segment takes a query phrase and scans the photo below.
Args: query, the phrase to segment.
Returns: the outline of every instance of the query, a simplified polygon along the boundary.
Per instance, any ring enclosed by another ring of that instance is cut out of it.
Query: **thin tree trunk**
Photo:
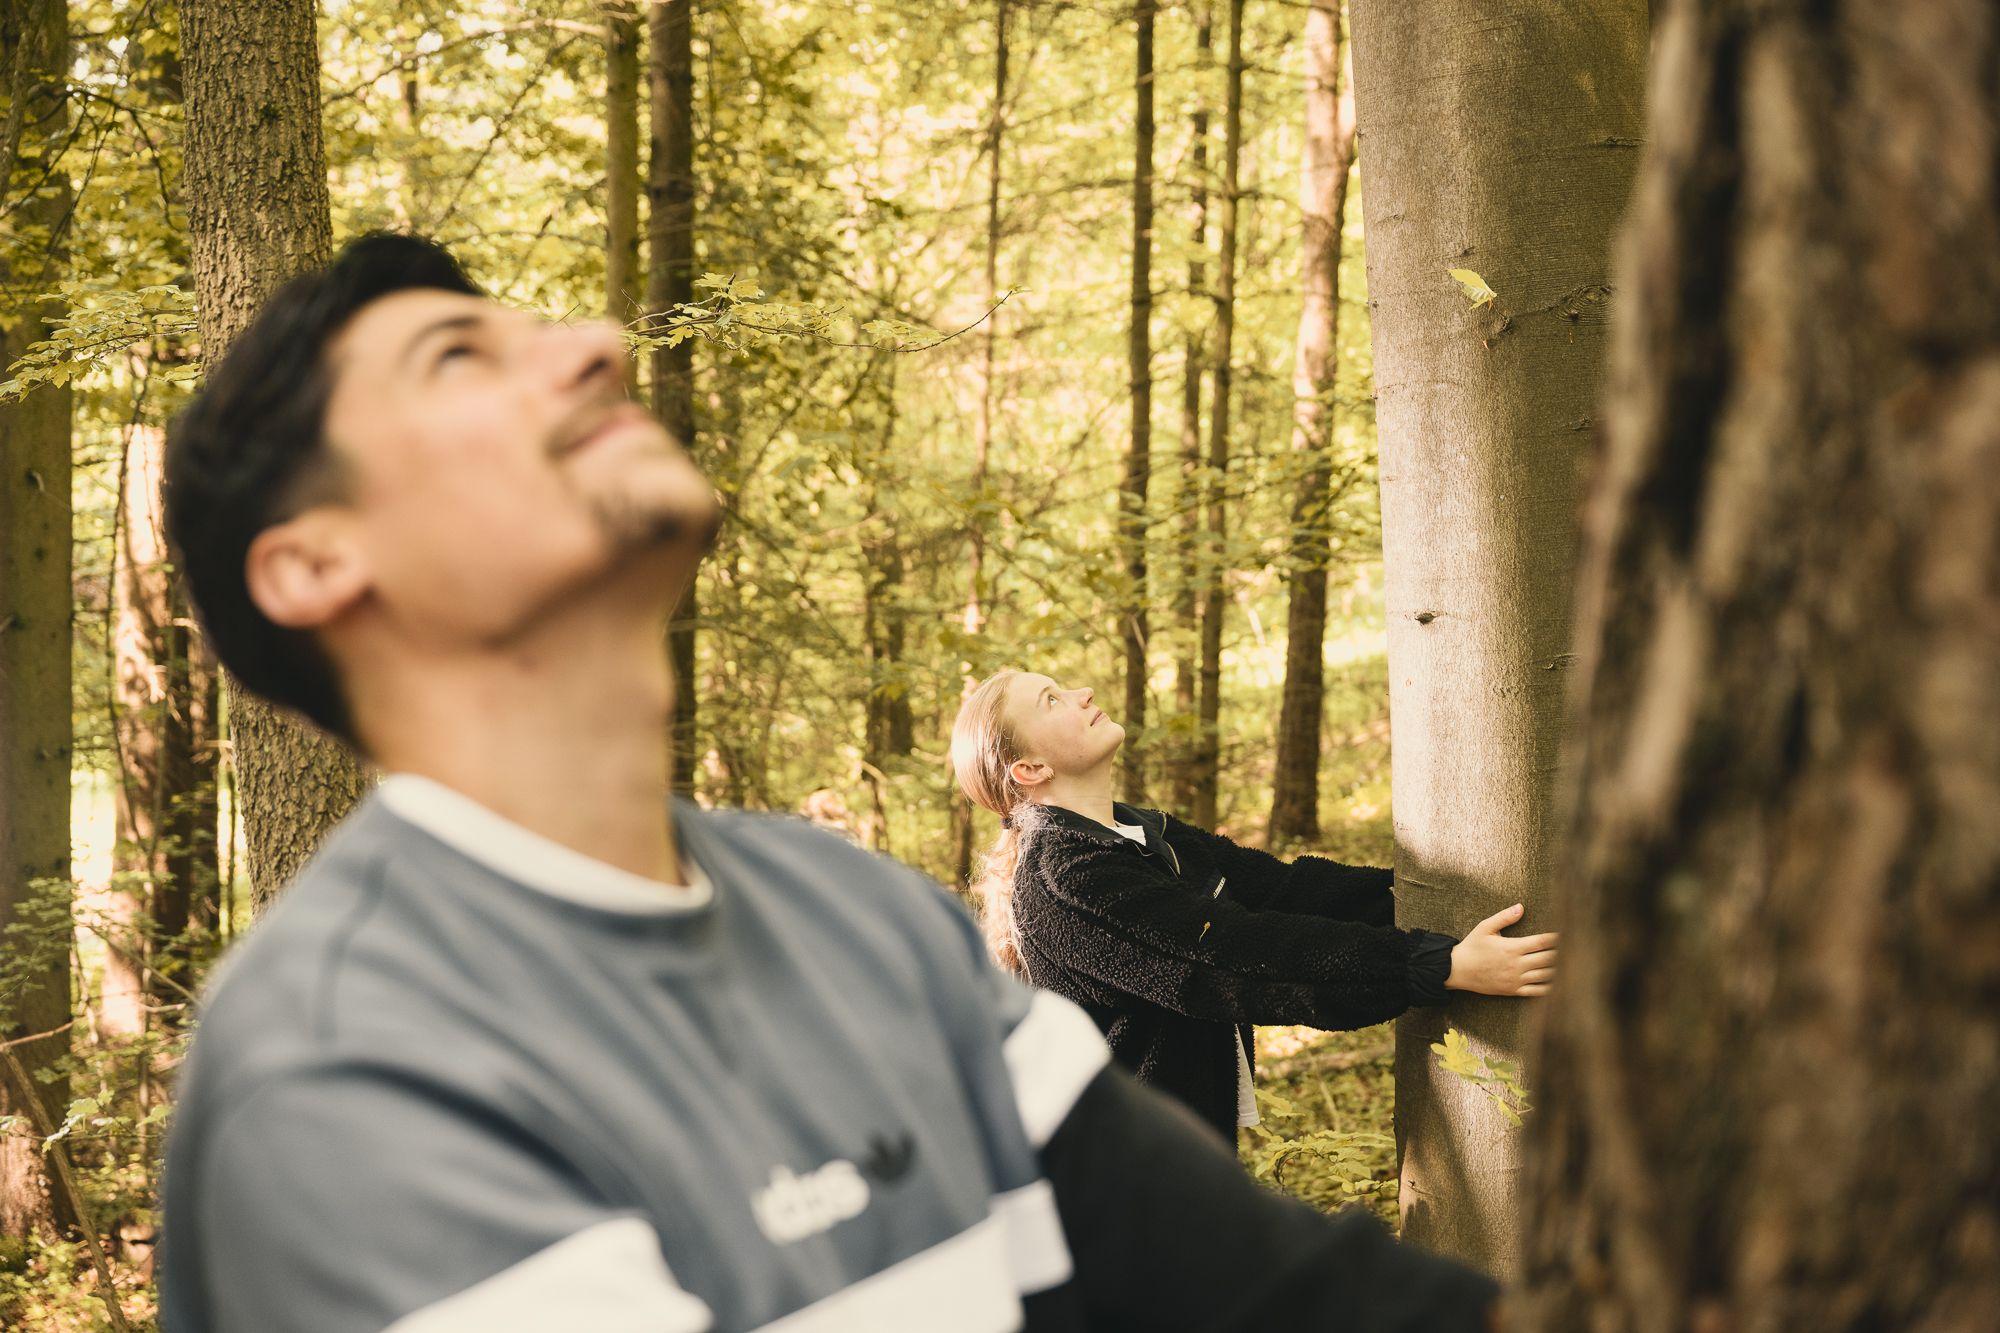
[[[1191,814],[1195,798],[1195,775],[1200,745],[1197,712],[1198,659],[1200,634],[1197,594],[1202,566],[1203,474],[1201,422],[1204,334],[1192,329],[1185,338],[1182,379],[1178,506],[1180,517],[1180,574],[1175,586],[1174,618],[1178,630],[1175,669],[1175,715],[1184,732],[1177,749],[1172,791],[1175,810]],[[1191,244],[1187,290],[1197,300],[1206,296],[1206,272],[1209,120],[1206,77],[1212,69],[1212,14],[1208,0],[1194,0],[1196,28],[1196,70],[1202,79],[1191,119]]]
[[[968,589],[962,624],[968,636],[982,632],[986,618],[985,522],[989,508],[983,499],[988,484],[993,427],[995,365],[999,315],[995,307],[998,291],[997,270],[1001,236],[1001,191],[1009,51],[1008,34],[1009,0],[995,0],[995,57],[994,82],[985,149],[988,165],[988,181],[984,265],[984,308],[988,313],[982,328],[982,364],[980,402],[975,422],[972,491],[975,501],[970,537]]]
[[[1010,0],[994,0],[995,59],[994,85],[987,130],[988,181],[984,270],[984,308],[988,313],[982,328],[982,362],[980,404],[975,421],[972,493],[975,499],[970,530],[966,603],[961,618],[967,635],[982,633],[986,618],[986,523],[990,507],[985,502],[991,454],[996,350],[999,319],[997,270],[1001,236],[1001,191],[1009,51],[1008,26]],[[973,810],[969,801],[955,786],[950,797],[955,886],[962,889],[970,883],[973,863]]]
[[[1307,64],[1305,158],[1301,180],[1303,301],[1294,370],[1293,450],[1303,470],[1292,514],[1286,663],[1278,731],[1270,842],[1281,845],[1319,838],[1319,762],[1324,690],[1324,647],[1328,577],[1332,555],[1332,400],[1336,387],[1342,227],[1356,129],[1350,76],[1343,80],[1339,0],[1314,0],[1306,19],[1305,47]]]
[[[1130,442],[1120,494],[1120,525],[1129,595],[1121,625],[1124,650],[1124,694],[1122,723],[1129,735],[1120,758],[1126,800],[1145,804],[1146,770],[1146,712],[1150,631],[1147,544],[1147,499],[1150,473],[1152,389],[1151,347],[1154,117],[1154,0],[1138,0],[1135,10],[1135,154],[1131,264],[1131,310],[1128,346],[1131,404]]]
[[[121,498],[113,572],[113,715],[120,769],[116,795],[116,844],[105,929],[109,936],[94,1026],[104,1036],[132,1038],[145,1031],[146,970],[163,930],[141,929],[144,920],[158,921],[162,908],[185,924],[184,898],[170,881],[175,807],[186,805],[193,776],[193,731],[187,696],[186,634],[178,620],[160,504],[164,444],[160,428],[140,425],[127,432],[123,450]]]
[[[1399,924],[1458,934],[1509,903],[1526,903],[1525,930],[1549,928],[1548,893],[1554,882],[1553,794],[1581,460],[1600,374],[1610,234],[1628,195],[1640,122],[1648,23],[1642,0],[1553,8],[1536,0],[1498,0],[1475,13],[1445,0],[1352,0],[1353,60],[1366,178],[1364,196],[1384,529]],[[1399,1021],[1396,1106],[1405,1235],[1501,1274],[1517,1268],[1518,1134],[1478,1085],[1439,1071],[1429,1048],[1449,1025],[1464,1031],[1479,1054],[1520,1061],[1532,1006],[1519,1001],[1460,997],[1447,1007],[1415,1011]],[[1475,307],[1445,273],[1449,267],[1477,272],[1499,295]]]
[[[654,0],[648,17],[651,151],[649,167],[648,306],[656,315],[693,300],[694,252],[692,0]],[[675,790],[691,795],[697,756],[696,633],[698,606],[696,583],[692,577],[668,629],[668,646],[675,679],[675,711],[672,726],[672,779]],[[651,357],[655,413],[675,442],[692,454],[696,443],[691,341],[654,349]]]
[[[632,0],[612,0],[604,6],[606,58],[606,215],[607,223],[605,316],[629,327],[643,311],[643,289],[639,272],[638,198],[640,188],[638,106],[639,56],[639,26]]]
[[[1243,81],[1242,29],[1245,0],[1228,0],[1228,58],[1225,97],[1225,140],[1222,164],[1222,207],[1219,225],[1213,396],[1207,459],[1208,488],[1201,597],[1201,628],[1199,678],[1199,728],[1194,774],[1192,817],[1199,827],[1212,828],[1217,821],[1219,788],[1221,651],[1225,598],[1227,516],[1224,489],[1229,460],[1236,264]]]
[[[864,766],[883,772],[891,759],[907,756],[914,747],[914,722],[904,671],[906,648],[907,611],[903,603],[906,559],[893,517],[885,510],[878,479],[894,455],[899,417],[899,359],[892,354],[886,357],[881,440],[869,465],[865,506],[871,518],[868,536],[864,538],[864,650],[867,657],[869,688],[865,706]]]
[[[71,393],[67,387],[45,385],[0,406],[0,927],[34,928],[7,941],[6,953],[16,976],[0,1000],[0,1042],[64,1028],[71,1015],[69,954],[71,701]],[[9,124],[9,152],[0,157],[0,198],[14,210],[0,248],[0,376],[33,343],[48,336],[61,307],[42,298],[62,274],[66,247],[58,232],[70,205],[67,176],[53,157],[67,134],[66,75],[69,49],[66,6],[58,0],[39,0],[0,12],[0,123]],[[25,1128],[37,1119],[24,1079],[0,1080],[0,1116],[16,1127],[0,1133],[0,1238],[25,1239],[38,1223],[73,1221],[52,1193],[38,1139]],[[41,1109],[57,1120],[68,1099],[68,1080],[55,1074],[71,1043],[64,1032],[11,1051],[40,1084]],[[46,179],[58,188],[33,199],[16,192]]]
[[[1992,166],[2000,154],[2000,19],[1987,1],[1788,8],[1672,0],[1664,6],[1643,169],[1621,245],[1605,440],[1585,521],[1571,697],[1563,972],[1547,1016],[1538,1102],[1529,1124],[1527,1274],[1514,1327],[1602,1330],[1987,1330],[2000,1308],[2000,532],[2000,205]]]
[[[274,0],[251,6],[212,0],[182,0],[183,68],[187,96],[185,186],[202,355],[218,359],[274,288],[295,274],[327,262],[331,253],[331,229],[320,118],[314,7],[308,0]],[[364,780],[355,758],[344,746],[239,689],[230,690],[229,721],[253,901],[260,910],[360,797]]]

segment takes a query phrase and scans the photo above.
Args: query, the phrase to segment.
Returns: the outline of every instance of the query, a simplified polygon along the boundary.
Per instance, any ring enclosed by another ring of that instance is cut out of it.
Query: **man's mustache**
[[[645,411],[642,407],[617,388],[592,396],[579,403],[564,415],[549,432],[545,442],[545,450],[551,457],[559,457],[573,451],[616,416],[628,411]]]

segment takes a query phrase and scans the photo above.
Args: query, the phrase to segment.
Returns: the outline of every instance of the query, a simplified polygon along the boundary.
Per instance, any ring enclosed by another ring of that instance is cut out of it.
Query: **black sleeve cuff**
[[[1449,997],[1445,984],[1451,969],[1451,951],[1458,941],[1447,935],[1422,930],[1409,932],[1417,938],[1409,957],[1408,968],[1409,1003],[1413,1007],[1433,1006],[1445,1003]]]

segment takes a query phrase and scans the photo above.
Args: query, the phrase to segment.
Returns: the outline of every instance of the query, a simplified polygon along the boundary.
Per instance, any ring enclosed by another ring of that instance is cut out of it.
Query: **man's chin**
[[[649,551],[671,550],[703,554],[713,546],[721,530],[722,509],[713,491],[704,487],[695,493],[665,497],[644,497],[627,494],[608,499],[596,506],[597,519],[609,546],[615,551],[633,554]]]

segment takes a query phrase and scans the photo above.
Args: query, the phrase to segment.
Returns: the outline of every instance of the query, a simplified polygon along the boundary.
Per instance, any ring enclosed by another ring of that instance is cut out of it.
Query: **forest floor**
[[[1323,1211],[1330,1212],[1352,1205],[1368,1206],[1393,1228],[1397,1220],[1397,1166],[1393,1140],[1394,1087],[1392,1073],[1393,1025],[1387,1024],[1352,1032],[1328,1032],[1302,1027],[1258,1028],[1257,1092],[1262,1123],[1240,1133],[1238,1154],[1253,1175]]]

